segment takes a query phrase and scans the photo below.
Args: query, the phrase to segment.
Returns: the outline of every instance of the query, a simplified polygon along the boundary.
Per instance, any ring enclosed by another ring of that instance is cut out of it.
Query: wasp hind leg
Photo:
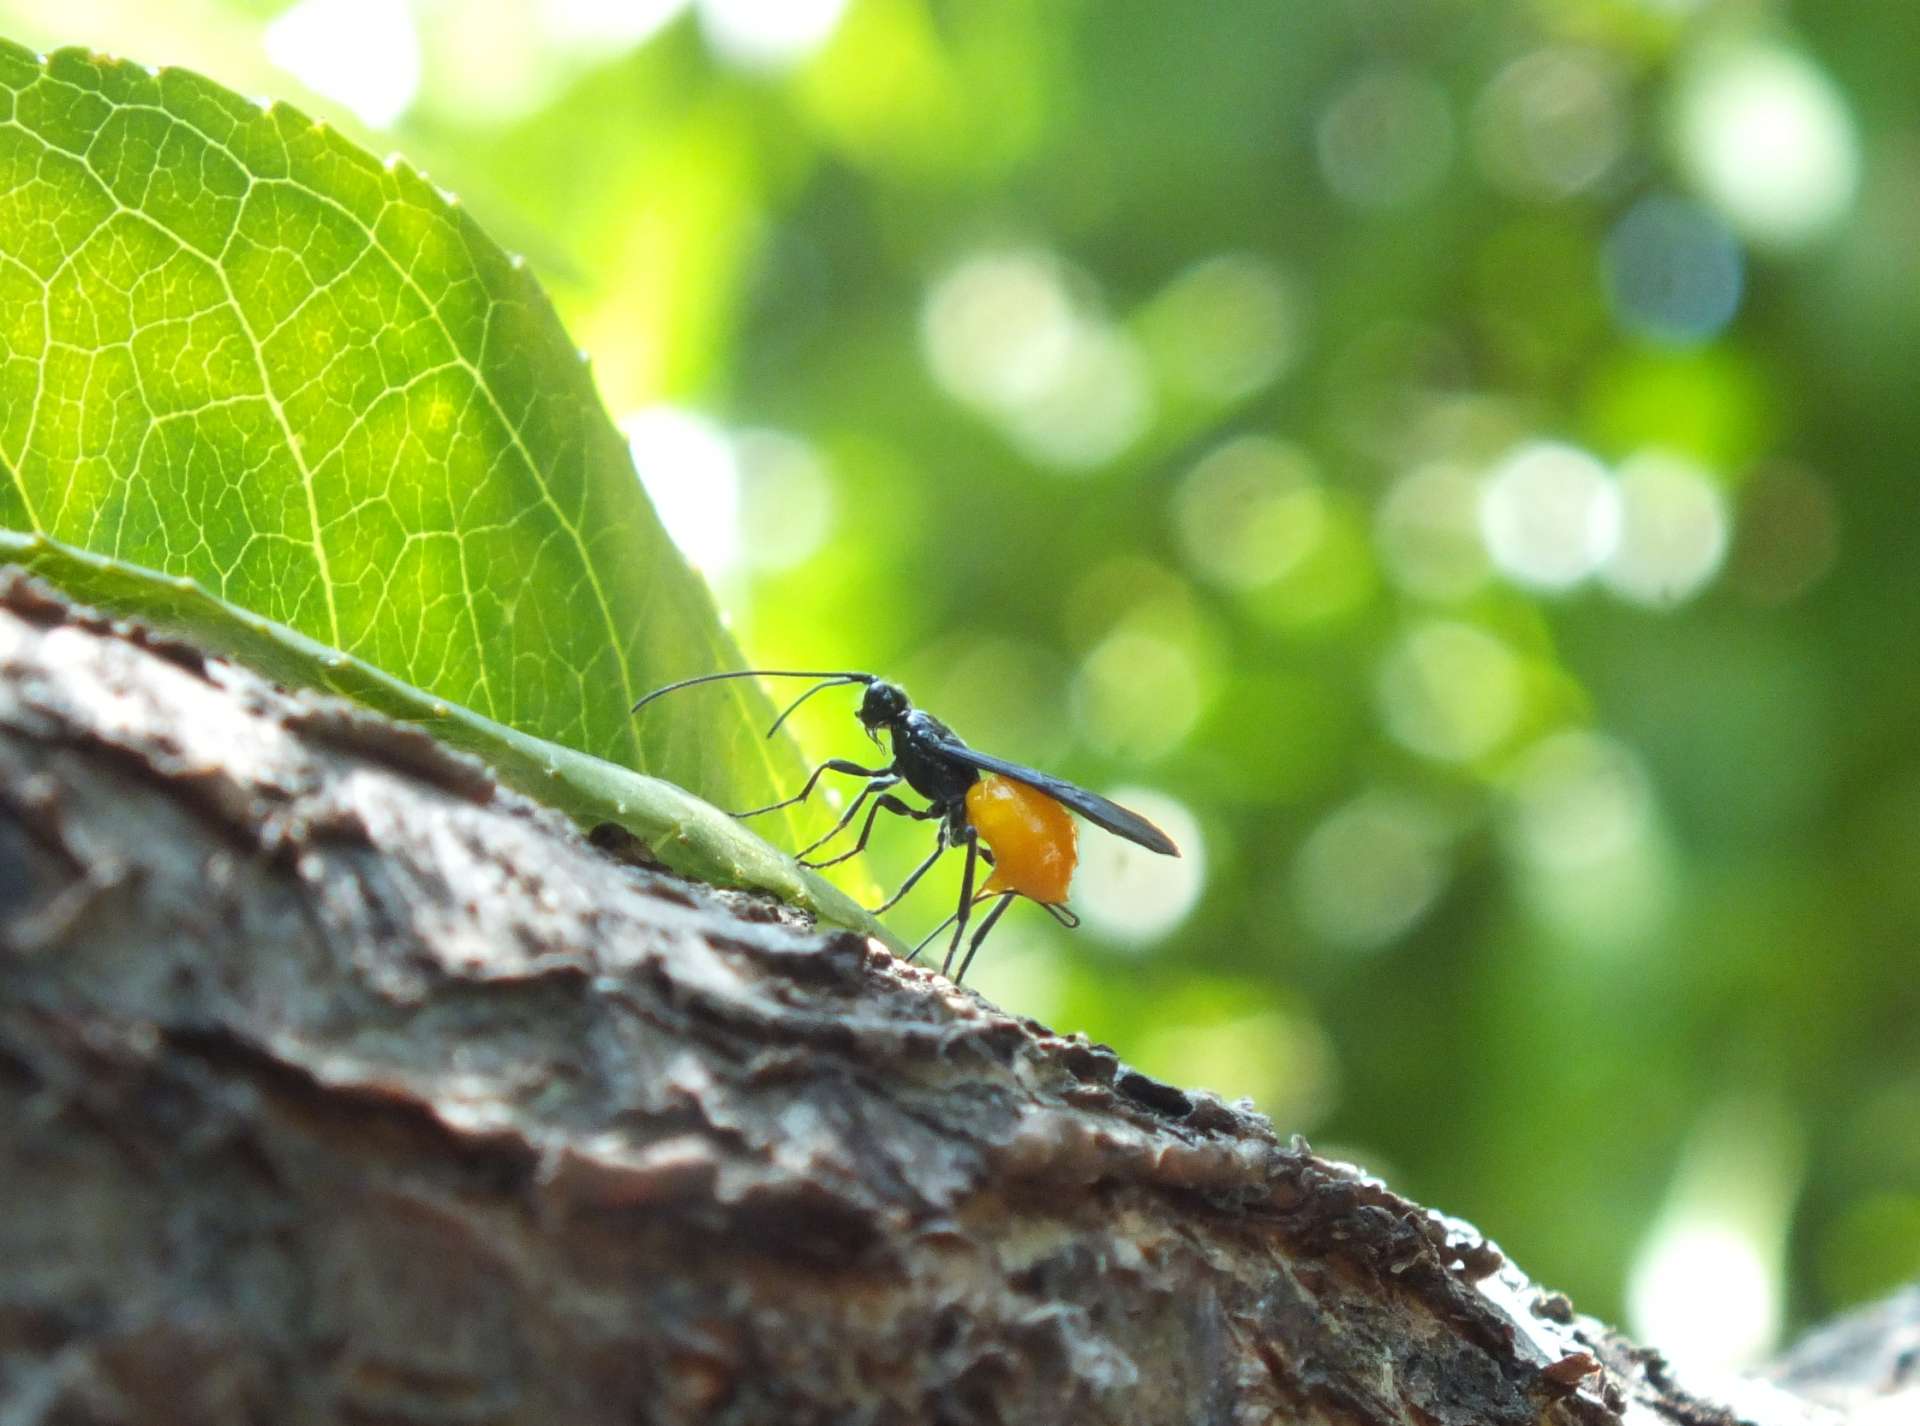
[[[967,846],[959,902],[955,913],[952,938],[942,965],[942,975],[949,975],[976,902],[975,879],[981,850],[977,831],[969,825],[959,835]]]
[[[962,983],[975,955],[986,938],[1018,893],[1007,891],[1001,893],[995,904],[983,919],[970,940],[966,955],[954,980],[955,984]]]
[[[955,983],[961,983],[976,953],[992,928],[1018,892],[1000,892],[998,901],[974,933]],[[1062,927],[1073,929],[1082,924],[1079,916],[1062,903],[1039,902]],[[957,909],[931,931],[905,959],[911,963],[961,915]],[[972,906],[986,899],[988,894],[974,896]],[[991,862],[990,856],[983,848],[980,854],[983,859]]]
[[[1063,927],[1070,930],[1075,929],[1081,924],[1081,918],[1063,903],[1041,902],[1042,907]]]

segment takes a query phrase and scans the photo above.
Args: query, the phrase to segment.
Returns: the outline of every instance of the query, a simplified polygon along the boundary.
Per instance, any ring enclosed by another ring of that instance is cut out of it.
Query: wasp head
[[[877,744],[880,729],[895,727],[912,707],[903,689],[893,683],[877,680],[867,686],[858,715],[859,719]]]

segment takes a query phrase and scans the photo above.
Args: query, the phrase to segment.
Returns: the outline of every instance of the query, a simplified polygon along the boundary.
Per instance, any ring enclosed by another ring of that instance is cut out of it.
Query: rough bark
[[[1684,1394],[1659,1362],[1529,1284],[1476,1234],[1276,1135],[1259,1115],[1134,1074],[1110,1050],[1015,1017],[851,934],[818,934],[775,904],[683,883],[624,856],[617,832],[589,840],[421,735],[74,609],[11,577],[0,591],[0,1422],[1307,1422],[1373,1426],[1835,1423],[1902,1390],[1896,1352],[1857,1402],[1821,1394],[1821,1360],[1708,1396]]]

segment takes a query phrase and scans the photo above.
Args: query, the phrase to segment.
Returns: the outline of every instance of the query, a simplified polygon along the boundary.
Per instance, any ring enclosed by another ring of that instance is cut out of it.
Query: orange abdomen
[[[1069,812],[1058,802],[1028,785],[991,773],[970,786],[966,796],[967,820],[994,854],[996,867],[982,889],[987,892],[1015,891],[1042,903],[1064,904],[1077,861],[1076,828]]]

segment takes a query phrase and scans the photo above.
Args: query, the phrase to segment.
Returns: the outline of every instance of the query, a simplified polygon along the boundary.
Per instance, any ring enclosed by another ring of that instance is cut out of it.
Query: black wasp
[[[903,689],[870,673],[775,670],[749,670],[702,675],[672,683],[640,698],[633,711],[666,694],[698,684],[747,677],[810,678],[817,682],[782,711],[767,732],[770,738],[799,706],[822,690],[847,685],[865,685],[857,718],[877,745],[884,730],[890,738],[893,757],[885,767],[869,768],[847,759],[830,759],[815,769],[795,796],[736,816],[756,816],[805,802],[827,771],[869,779],[831,829],[797,854],[802,865],[826,868],[864,851],[880,811],[937,824],[936,847],[874,914],[893,907],[950,847],[964,847],[966,853],[958,909],[915,949],[915,955],[951,924],[954,928],[942,969],[949,974],[978,902],[992,898],[994,903],[976,927],[954,981],[961,981],[983,941],[1014,898],[1023,895],[1041,904],[1067,927],[1079,922],[1065,904],[1077,858],[1076,831],[1069,809],[1108,832],[1162,855],[1179,856],[1175,842],[1146,818],[1076,784],[969,748],[944,722],[913,706]],[[807,858],[851,826],[864,805],[868,810],[854,846],[836,855],[811,862]],[[928,801],[916,809],[893,793],[902,782]],[[975,887],[980,861],[992,868],[986,882]]]

